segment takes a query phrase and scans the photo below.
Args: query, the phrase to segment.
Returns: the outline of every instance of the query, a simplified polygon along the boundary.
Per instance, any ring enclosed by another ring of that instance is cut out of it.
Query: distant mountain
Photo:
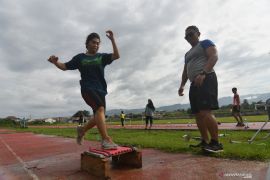
[[[249,103],[262,101],[264,102],[268,99],[270,98],[270,93],[265,93],[263,94],[252,94],[240,96],[241,103],[243,103],[244,99],[246,99]],[[223,97],[219,99],[219,105],[222,106],[230,104],[232,104],[232,97]]]
[[[164,106],[156,108],[157,111],[174,111],[180,109],[186,109],[190,108],[190,104],[173,104],[175,105]]]
[[[175,104],[173,105],[157,107],[156,110],[157,111],[168,111],[166,112],[174,111],[180,109],[187,109],[191,106],[188,104]],[[124,114],[132,113],[136,114],[144,112],[146,110],[143,108],[139,108],[141,109],[117,109],[107,110],[106,113],[107,115],[120,114],[121,110],[122,110],[126,113]]]
[[[252,94],[240,96],[241,102],[241,104],[244,100],[244,99],[248,100],[249,103],[261,101],[265,101],[270,98],[270,93],[265,93],[263,94]],[[174,111],[180,109],[186,109],[190,108],[190,104],[176,104],[172,105],[157,107],[156,110],[159,111],[168,111],[166,112]],[[131,113],[137,114],[140,113],[144,112],[144,108],[141,108],[137,109],[116,109],[108,110],[106,113],[107,115],[120,114],[121,110],[123,110],[126,114]],[[226,97],[219,98],[219,105],[222,106],[232,104],[232,97],[230,96]]]
[[[106,115],[114,115],[114,114],[118,115],[122,112],[120,111],[124,111],[125,114],[133,113],[134,114],[138,114],[143,112],[145,110],[142,108],[140,109],[118,109],[106,110]]]

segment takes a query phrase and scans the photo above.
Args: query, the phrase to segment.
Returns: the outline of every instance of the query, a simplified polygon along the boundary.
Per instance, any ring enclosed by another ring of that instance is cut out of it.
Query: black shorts
[[[148,123],[149,122],[150,122],[150,126],[153,122],[153,117],[151,116],[146,116],[145,120],[147,125]]]
[[[92,108],[94,115],[99,107],[104,107],[105,110],[106,108],[106,104],[105,95],[104,95],[101,93],[95,90],[88,90],[86,91],[81,91],[81,94],[83,98],[87,105],[88,103],[88,105]]]
[[[200,87],[196,87],[192,81],[189,92],[189,97],[191,108],[192,113],[195,114],[200,112],[200,110],[214,110],[219,109],[218,100],[218,85],[217,78],[215,72],[213,72],[211,73],[206,75],[206,76],[203,83]]]
[[[237,105],[234,105],[232,108],[232,113],[240,113],[240,107],[239,105],[239,109]]]

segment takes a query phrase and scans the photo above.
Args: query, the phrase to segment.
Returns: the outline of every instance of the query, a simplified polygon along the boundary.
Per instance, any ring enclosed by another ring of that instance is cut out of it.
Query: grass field
[[[123,145],[134,145],[143,148],[153,148],[174,153],[175,152],[181,153],[204,154],[200,149],[193,149],[189,148],[189,144],[196,144],[200,141],[195,140],[192,138],[188,139],[182,137],[186,135],[193,137],[199,137],[199,132],[196,130],[142,130],[120,129],[108,129],[109,133],[113,138],[116,143]],[[248,144],[248,140],[252,137],[255,131],[235,131],[223,130],[218,133],[225,135],[219,138],[224,147],[224,152],[217,154],[209,154],[209,156],[214,156],[220,158],[240,159],[247,160],[251,160],[270,161],[270,137],[267,139],[263,139],[269,133],[266,131],[260,133],[252,144]],[[33,126],[30,128],[22,129],[18,128],[14,128],[18,131],[28,131],[40,134],[54,135],[72,138],[76,138],[76,132],[74,128],[38,128]],[[194,119],[172,119],[168,120],[154,120],[154,124],[164,124],[195,123]],[[100,141],[100,138],[97,129],[93,129],[84,137],[88,140]],[[265,114],[260,116],[248,116],[244,117],[249,122],[265,121],[268,118]],[[233,117],[226,117],[224,118],[217,118],[221,123],[230,122],[236,123]],[[126,124],[138,125],[139,124],[144,124],[144,121],[140,120],[134,121],[127,121]],[[57,126],[68,125],[74,126],[78,124],[59,123],[61,124],[52,124]],[[110,124],[120,124],[120,121],[110,121],[108,118],[107,123]],[[9,127],[13,125],[8,123],[9,124],[0,124],[0,126]]]
[[[119,129],[109,129],[109,133],[113,138],[116,143],[123,145],[133,145],[142,148],[152,148],[174,153],[187,153],[205,155],[200,149],[193,149],[189,148],[189,144],[196,144],[200,142],[192,138],[189,141],[187,138],[183,138],[184,135],[187,135],[191,137],[199,137],[199,131],[177,130],[141,130]],[[251,138],[255,131],[226,131],[220,131],[220,134],[226,135],[219,138],[224,147],[224,152],[216,154],[207,154],[207,156],[212,156],[220,158],[225,158],[247,160],[270,161],[270,139],[263,139],[269,132],[264,132],[260,133],[253,143],[249,144],[247,140]],[[75,142],[76,132],[74,128],[66,128],[62,129],[60,128],[55,129],[51,128],[28,128],[26,129],[16,129],[19,131],[28,131],[40,134],[54,135],[59,136],[74,138],[74,144]],[[101,139],[96,129],[91,129],[87,134],[84,139],[90,140],[97,141]],[[231,141],[235,141],[235,143],[230,143]]]
[[[193,118],[189,118],[191,119],[154,119],[153,122],[155,124],[182,124],[195,123],[195,119]],[[266,115],[258,115],[256,116],[243,116],[244,120],[248,122],[263,122],[269,117]],[[48,123],[45,123],[41,124],[35,124],[39,126],[45,125],[48,126],[48,125],[55,126],[55,125],[60,126],[73,126],[78,124],[74,123],[54,123],[52,124]],[[222,123],[236,123],[235,119],[232,117],[223,117],[221,118],[217,118],[218,121]],[[127,120],[126,119],[125,124],[130,125],[140,125],[145,123],[144,120],[140,119],[141,120],[136,120],[132,119],[134,120]],[[112,125],[120,125],[121,123],[119,118],[119,120],[115,120],[107,119],[106,122],[107,124]],[[2,125],[0,120],[0,126],[8,126],[11,124],[7,123],[6,125],[2,123]],[[31,122],[30,124],[27,125],[31,125]]]
[[[195,123],[195,119],[164,119],[162,120],[154,119],[154,124],[180,124]],[[248,122],[261,122],[265,121],[268,117],[267,115],[259,115],[255,116],[243,116],[243,119]],[[222,123],[236,123],[236,120],[233,118],[235,117],[224,117],[220,118],[217,118],[218,121]],[[127,120],[126,123],[127,124],[137,125],[138,124],[144,124],[144,121],[142,120]],[[107,123],[109,124],[116,125],[120,125],[120,118],[119,121],[110,121],[110,119],[107,119]]]

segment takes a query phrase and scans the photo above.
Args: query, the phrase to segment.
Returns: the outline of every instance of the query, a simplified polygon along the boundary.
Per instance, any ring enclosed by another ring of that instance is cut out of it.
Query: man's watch
[[[200,75],[206,75],[208,73],[204,70],[203,69],[200,73]]]

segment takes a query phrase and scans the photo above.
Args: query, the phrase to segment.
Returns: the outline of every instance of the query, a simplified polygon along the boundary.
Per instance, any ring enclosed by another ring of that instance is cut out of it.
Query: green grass
[[[182,124],[191,123],[195,123],[195,119],[194,118],[192,119],[166,119],[162,120],[154,119],[154,124]],[[243,116],[243,119],[246,119],[247,122],[261,122],[265,121],[268,117],[267,115],[257,115],[255,116]],[[230,117],[220,117],[216,118],[219,122],[224,123],[236,123],[236,120],[232,116]],[[144,124],[144,121],[140,120],[131,120],[133,121],[128,120],[125,122],[127,125],[132,124],[130,125]],[[113,121],[107,120],[107,123],[111,125],[120,125],[120,118],[119,121]]]
[[[199,149],[193,149],[189,148],[189,144],[196,144],[200,142],[191,138],[188,142],[183,136],[186,134],[190,135],[192,137],[199,137],[199,131],[183,130],[141,130],[119,129],[109,129],[108,132],[113,138],[116,143],[123,145],[133,145],[142,148],[152,148],[174,153],[189,153],[193,154],[206,155]],[[249,140],[256,131],[226,131],[224,130],[219,132],[226,135],[220,138],[220,142],[224,145],[224,152],[216,154],[207,154],[207,156],[212,156],[220,158],[225,158],[247,160],[270,161],[270,143],[269,139],[263,139],[269,132],[261,132],[252,144],[248,144],[248,138]],[[30,131],[35,133],[42,134],[61,136],[66,137],[75,138],[76,134],[75,129],[71,128],[29,128],[27,129],[16,129],[21,132],[24,131]],[[91,140],[98,141],[100,138],[97,129],[92,129],[87,133],[85,137],[87,140]],[[230,143],[231,140],[236,141],[243,142],[241,143]]]
[[[195,123],[195,119],[193,118],[189,118],[191,119],[164,119],[160,120],[158,119],[154,119],[154,124],[180,124]],[[265,121],[268,117],[267,115],[257,115],[255,116],[243,116],[244,120],[245,118],[247,122],[261,122]],[[38,124],[34,124],[28,123],[29,126],[71,126],[78,125],[75,123],[54,123],[52,124],[48,123]],[[222,123],[236,123],[236,120],[232,117],[221,117],[223,118],[218,117],[217,120]],[[143,120],[136,120],[132,119],[134,120],[126,120],[125,124],[130,125],[144,125],[145,121]],[[110,125],[119,125],[121,124],[120,119],[118,120],[113,120],[107,119],[106,122]],[[8,126],[10,125],[10,121],[8,125],[3,122],[0,121],[0,126]]]

